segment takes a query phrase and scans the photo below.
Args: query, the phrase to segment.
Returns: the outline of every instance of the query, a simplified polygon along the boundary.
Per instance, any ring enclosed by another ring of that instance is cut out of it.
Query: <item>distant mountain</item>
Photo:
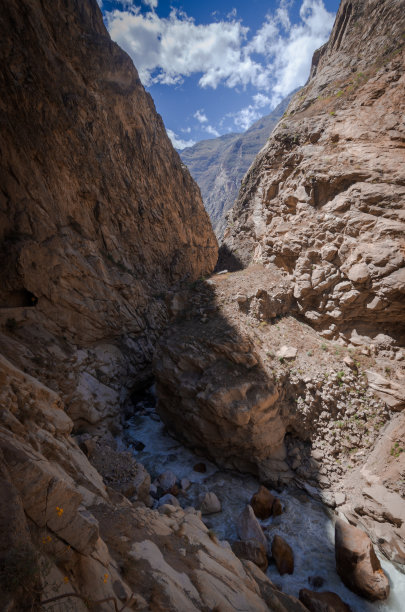
[[[273,129],[284,113],[294,92],[291,92],[270,114],[263,117],[256,122],[244,133],[232,133],[213,139],[201,141],[190,147],[183,149],[180,153],[181,158],[200,187],[205,206],[210,216],[217,237],[222,238],[226,224],[225,216],[227,212],[233,205],[238,193],[243,178],[257,154],[267,141]]]

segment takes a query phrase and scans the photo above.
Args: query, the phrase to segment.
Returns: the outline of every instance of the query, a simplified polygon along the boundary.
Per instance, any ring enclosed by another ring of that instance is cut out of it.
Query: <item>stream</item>
[[[294,553],[295,567],[293,575],[280,576],[274,564],[270,562],[267,573],[271,581],[285,592],[297,597],[301,588],[323,591],[334,591],[351,607],[353,612],[373,611],[400,612],[404,611],[405,591],[405,575],[398,571],[395,566],[377,552],[383,568],[390,580],[391,590],[389,598],[383,602],[369,602],[354,594],[344,586],[336,572],[334,546],[334,524],[331,516],[323,505],[309,497],[305,492],[287,490],[280,493],[272,491],[282,502],[284,509],[282,515],[259,522],[267,535],[280,535],[290,544]],[[143,464],[151,475],[152,481],[162,473],[170,469],[179,479],[186,478],[192,483],[185,495],[178,496],[182,507],[191,506],[198,508],[201,495],[209,491],[214,491],[222,503],[222,512],[202,517],[204,523],[215,532],[218,538],[230,541],[237,539],[236,526],[237,518],[261,484],[254,476],[219,468],[213,463],[195,454],[169,435],[165,426],[155,411],[155,400],[152,389],[136,404],[135,415],[128,420],[124,438],[125,445],[130,447],[137,461]],[[324,581],[322,587],[317,589],[308,582],[310,577],[321,577]],[[206,465],[206,473],[200,473],[193,470],[194,465],[202,462]]]

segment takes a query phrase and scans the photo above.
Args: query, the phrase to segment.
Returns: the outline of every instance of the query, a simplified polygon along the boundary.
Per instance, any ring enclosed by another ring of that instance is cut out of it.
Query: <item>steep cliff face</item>
[[[1,16],[1,121],[0,300],[1,339],[4,353],[33,374],[62,392],[73,419],[93,424],[116,411],[126,391],[141,378],[150,361],[154,343],[167,318],[167,289],[182,280],[192,281],[214,268],[217,251],[216,241],[198,189],[171,144],[149,94],[145,92],[130,58],[108,37],[96,0],[86,2],[17,0],[6,4]],[[93,397],[95,405],[80,415],[80,402]],[[63,365],[69,359],[69,378]]]
[[[269,114],[256,121],[247,131],[241,134],[231,134],[196,143],[193,147],[185,148],[180,154],[183,161],[187,166],[200,187],[205,207],[209,214],[217,237],[222,238],[226,225],[226,214],[233,205],[237,197],[241,182],[245,174],[255,157],[266,142],[275,126],[285,111],[291,99],[292,94],[286,98]]]
[[[252,261],[274,264],[294,278],[294,293],[300,312],[328,337],[336,337],[341,331],[349,338],[353,331],[373,337],[382,332],[404,340],[404,312],[403,305],[405,286],[404,254],[405,162],[404,87],[405,4],[401,1],[345,1],[341,3],[329,42],[315,54],[309,82],[293,99],[284,118],[246,176],[225,234],[225,244],[246,264]]]

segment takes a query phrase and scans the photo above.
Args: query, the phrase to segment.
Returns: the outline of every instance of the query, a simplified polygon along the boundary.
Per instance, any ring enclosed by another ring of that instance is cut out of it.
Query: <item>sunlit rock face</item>
[[[236,205],[231,212],[224,243],[245,265],[255,260],[266,265],[273,263],[293,277],[295,297],[300,311],[316,329],[330,330],[330,337],[337,337],[339,330],[349,335],[353,329],[371,336],[384,332],[403,340],[405,319],[404,302],[405,280],[403,240],[405,199],[404,50],[405,2],[344,0],[341,4],[329,42],[315,53],[309,82],[293,99],[284,117],[245,178]]]
[[[1,107],[0,314],[3,350],[7,356],[62,392],[74,420],[93,424],[114,415],[127,389],[146,376],[155,341],[167,319],[166,294],[169,287],[184,280],[192,281],[214,268],[218,246],[197,187],[172,146],[150,95],[145,92],[132,61],[108,36],[96,1],[28,1],[7,3],[1,17]],[[83,414],[81,404],[92,398]],[[69,367],[59,366],[69,358]]]

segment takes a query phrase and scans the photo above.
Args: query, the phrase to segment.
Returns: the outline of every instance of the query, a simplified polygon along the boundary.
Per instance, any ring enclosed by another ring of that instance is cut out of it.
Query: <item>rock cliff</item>
[[[247,131],[241,134],[230,134],[200,142],[191,147],[184,149],[179,154],[200,187],[205,207],[209,214],[218,239],[222,238],[226,225],[226,215],[236,200],[241,182],[246,172],[260,150],[266,142],[275,126],[285,111],[291,99],[292,94],[286,98],[269,114],[256,121]]]
[[[251,471],[271,485],[297,484],[333,507],[338,506],[351,522],[364,526],[383,552],[404,569],[405,563],[403,506],[405,457],[403,442],[405,393],[404,336],[405,136],[405,3],[385,0],[363,2],[342,0],[329,42],[315,53],[308,85],[295,95],[283,117],[245,176],[236,205],[229,213],[218,269],[224,271],[183,297],[184,313],[160,340],[155,365],[159,398],[158,410],[167,424],[185,441],[227,467]]]
[[[105,418],[111,420],[132,388],[148,374],[155,340],[167,320],[167,292],[180,281],[192,281],[213,269],[217,255],[216,241],[198,189],[171,144],[150,95],[145,92],[130,58],[111,40],[105,28],[96,0],[44,2],[15,0],[6,4],[1,16],[1,93],[0,310],[2,350],[6,356],[63,395],[68,412],[77,423],[95,426]]]
[[[226,246],[246,264],[252,261],[274,264],[293,278],[295,296],[300,313],[313,325],[331,339],[341,333],[349,338],[353,331],[373,337],[383,331],[404,342],[405,311],[403,307],[405,286],[404,253],[405,146],[404,99],[405,76],[404,71],[405,19],[404,2],[380,1],[345,1],[341,3],[329,42],[314,54],[309,82],[292,100],[285,118],[281,121],[245,178],[237,202],[230,215],[225,237]]]

